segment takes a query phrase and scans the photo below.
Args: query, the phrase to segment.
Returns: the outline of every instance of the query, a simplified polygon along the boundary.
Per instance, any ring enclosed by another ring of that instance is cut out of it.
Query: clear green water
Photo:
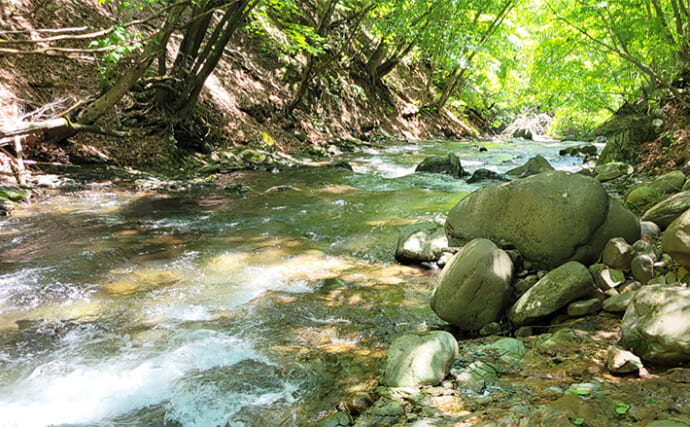
[[[218,189],[167,196],[110,191],[86,191],[52,197],[18,210],[12,217],[0,219],[0,426],[78,425],[310,425],[341,402],[371,390],[380,376],[387,346],[398,335],[441,325],[426,304],[437,273],[396,264],[393,258],[398,227],[446,212],[466,193],[480,187],[440,175],[413,174],[415,165],[428,155],[457,152],[468,171],[484,166],[502,172],[522,163],[533,154],[544,154],[558,169],[577,170],[578,159],[558,157],[559,144],[526,142],[513,144],[428,141],[342,155],[355,166],[355,172],[330,168],[288,170],[280,173],[252,172],[237,174],[235,180],[257,190],[241,198]],[[291,184],[296,190],[264,193],[271,186]],[[490,151],[479,154],[478,145],[486,146]]]

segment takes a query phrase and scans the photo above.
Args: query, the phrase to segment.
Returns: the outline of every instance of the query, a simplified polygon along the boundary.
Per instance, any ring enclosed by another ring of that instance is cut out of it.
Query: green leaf
[[[616,406],[615,412],[620,415],[625,415],[628,411],[630,409],[631,405],[623,402],[616,402],[617,408]]]
[[[583,419],[585,418],[577,418],[573,420],[573,424],[578,425],[583,425],[585,420]]]

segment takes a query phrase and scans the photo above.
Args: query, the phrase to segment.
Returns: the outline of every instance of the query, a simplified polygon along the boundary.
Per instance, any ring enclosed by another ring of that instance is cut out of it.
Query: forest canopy
[[[64,121],[32,124],[28,129],[44,128],[60,137],[82,130],[107,131],[92,124],[133,89],[140,91],[137,99],[143,111],[158,111],[161,125],[192,138],[201,131],[193,124],[194,109],[204,84],[226,52],[226,45],[246,32],[265,36],[268,51],[296,59],[299,66],[283,74],[293,93],[283,112],[286,116],[316,101],[310,94],[317,83],[333,70],[358,75],[374,89],[386,85],[386,79],[402,62],[424,73],[428,100],[419,106],[421,112],[449,109],[462,113],[471,109],[496,128],[525,111],[545,112],[555,117],[554,133],[566,134],[593,127],[623,105],[645,99],[653,109],[670,100],[685,107],[690,103],[682,79],[688,75],[690,7],[688,0],[618,0],[614,2],[591,0],[450,0],[446,1],[380,0],[98,0],[102,4],[117,5],[117,21],[108,27],[84,29],[76,34],[73,28],[55,29],[37,39],[24,40],[14,35],[0,37],[0,55],[93,55],[101,75],[101,93],[68,108],[59,115]],[[3,139],[26,132],[27,126],[0,135]]]

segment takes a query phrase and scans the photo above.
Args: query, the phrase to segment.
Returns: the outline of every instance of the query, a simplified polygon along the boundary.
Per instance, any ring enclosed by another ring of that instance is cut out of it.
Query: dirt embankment
[[[302,106],[288,113],[287,106],[292,99],[304,64],[304,57],[287,55],[280,47],[281,31],[269,23],[257,21],[241,32],[226,47],[223,58],[207,82],[196,115],[201,126],[208,129],[206,140],[198,147],[205,149],[256,143],[272,145],[286,152],[316,149],[341,140],[371,141],[387,137],[414,139],[435,136],[460,136],[472,134],[475,130],[451,112],[421,113],[421,106],[432,101],[435,95],[433,88],[428,90],[424,72],[404,62],[381,82],[373,84],[366,77],[360,60],[354,59],[348,64],[337,63],[312,81]],[[81,49],[83,53],[63,53],[19,55],[0,52],[0,128],[17,122],[49,118],[100,92],[99,57],[88,52],[90,40],[71,41],[52,45]],[[122,166],[156,167],[173,165],[178,151],[168,129],[158,123],[154,126],[138,106],[135,92],[118,104],[114,110],[99,119],[99,126],[127,130],[133,136],[123,138],[81,133],[67,141],[57,141],[52,144],[36,143],[29,137],[23,141],[26,157],[41,161],[62,162],[105,159]],[[44,38],[54,33],[45,30],[69,28],[73,31],[59,34],[75,34],[106,28],[122,20],[114,2],[104,5],[95,0],[59,0],[54,2],[14,0],[0,3],[0,48],[9,40]],[[14,144],[6,142],[0,163],[8,173],[8,154],[14,154]],[[135,29],[143,34],[155,31],[155,20]],[[180,37],[174,35],[170,55],[171,59]],[[31,49],[42,49],[38,42]]]

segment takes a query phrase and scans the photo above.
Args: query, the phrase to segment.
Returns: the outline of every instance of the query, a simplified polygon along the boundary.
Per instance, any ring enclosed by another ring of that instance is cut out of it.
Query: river
[[[0,219],[0,426],[91,425],[292,425],[313,423],[344,400],[369,392],[379,379],[389,343],[400,334],[441,327],[442,323],[427,306],[437,272],[397,264],[393,258],[399,227],[447,212],[463,195],[487,183],[471,184],[442,175],[414,174],[414,168],[425,156],[456,152],[469,172],[484,167],[503,173],[539,153],[560,170],[579,170],[581,159],[557,155],[563,144],[555,142],[480,142],[430,141],[419,143],[402,143],[340,155],[354,167],[354,172],[337,168],[300,168],[277,173],[250,171],[233,174],[233,181],[253,188],[242,197],[217,188],[163,195],[116,190],[80,191],[47,197],[16,210],[12,216]],[[272,187],[288,184],[293,188],[266,192]]]

